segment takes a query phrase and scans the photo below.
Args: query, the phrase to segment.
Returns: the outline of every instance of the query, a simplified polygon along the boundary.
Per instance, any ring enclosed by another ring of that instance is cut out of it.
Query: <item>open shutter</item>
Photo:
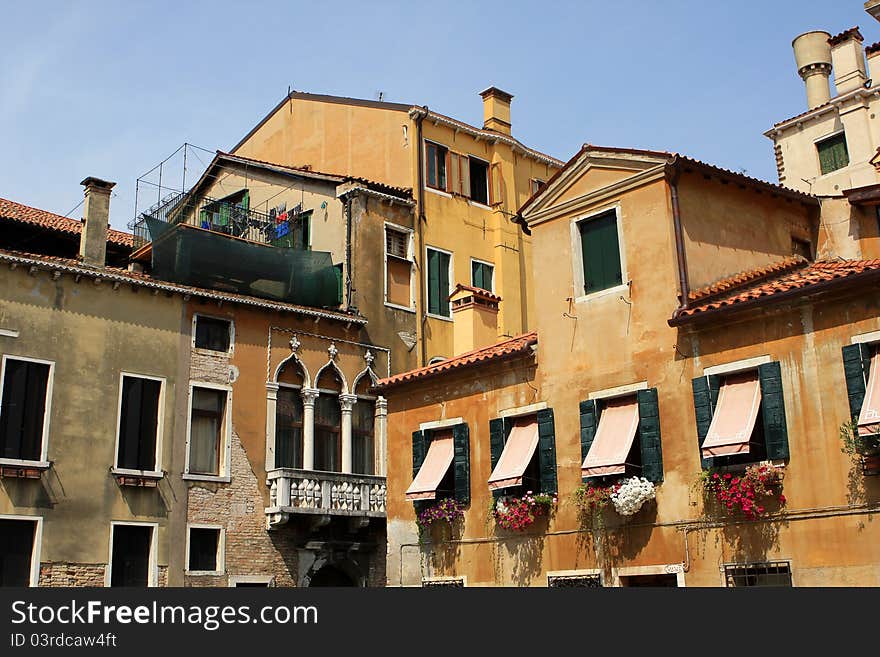
[[[462,155],[460,159],[460,164],[461,194],[464,196],[469,198],[471,194],[470,179],[470,159],[468,156]]]
[[[415,478],[423,463],[426,456],[429,441],[429,437],[426,432],[420,431],[415,431],[412,435],[412,448],[413,470],[413,478]]]
[[[490,463],[493,472],[502,454],[507,437],[512,426],[504,417],[490,420],[489,426],[490,432]],[[492,491],[493,497],[500,497],[504,494],[504,489],[496,489]]]
[[[447,150],[445,157],[445,180],[441,181],[445,184],[445,191],[452,192],[454,188],[451,183],[452,178],[451,171],[452,160],[452,156],[451,152]]]
[[[459,154],[449,152],[449,160],[448,175],[450,191],[454,194],[459,194],[461,190],[460,169],[460,162],[461,158]]]
[[[767,457],[772,460],[789,458],[789,449],[783,392],[782,388],[780,363],[777,361],[760,365],[758,369],[762,399],[762,409]]]
[[[580,430],[581,452],[581,464],[585,460],[593,442],[598,424],[599,414],[596,402],[593,400],[580,401]]]
[[[454,494],[457,501],[464,505],[469,504],[470,500],[469,442],[469,429],[467,424],[463,423],[452,426],[454,449],[453,466],[454,472]]]
[[[545,409],[537,412],[538,430],[539,438],[537,447],[538,451],[541,491],[545,493],[556,493],[558,488],[555,443],[554,415],[552,409]]]
[[[866,344],[845,345],[842,349],[845,378],[849,403],[850,414],[853,419],[857,419],[860,414],[866,392],[866,385],[870,372],[870,350]]]
[[[663,471],[658,400],[657,388],[637,391],[637,397],[639,413],[639,440],[642,464],[642,476],[652,482],[657,483],[663,481]]]
[[[692,382],[699,452],[701,461],[701,468],[706,469],[712,466],[713,458],[702,458],[702,445],[708,433],[715,407],[717,402],[720,386],[720,378],[716,375],[696,377]]]

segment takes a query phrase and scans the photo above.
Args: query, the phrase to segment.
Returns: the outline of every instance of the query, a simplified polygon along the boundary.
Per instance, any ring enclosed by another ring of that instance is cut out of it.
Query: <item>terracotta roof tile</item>
[[[0,220],[9,220],[36,226],[71,235],[81,235],[83,222],[59,215],[43,210],[18,203],[4,198],[0,198]],[[133,234],[127,233],[110,228],[108,232],[108,242],[119,246],[131,248],[133,244]]]
[[[377,387],[382,388],[408,383],[478,364],[483,364],[525,352],[538,342],[537,332],[530,332],[484,348],[468,352],[452,358],[420,368],[382,379],[378,382]]]
[[[452,298],[457,292],[462,291],[468,292],[485,299],[498,302],[502,301],[502,297],[496,295],[491,292],[484,289],[460,283],[458,283],[453,291],[448,298]]]
[[[854,38],[860,41],[864,41],[864,38],[860,32],[858,25],[829,38],[828,43],[832,46],[837,45],[851,38]]]
[[[866,55],[870,56],[874,54],[880,50],[880,42],[876,42],[871,44],[865,48]]]
[[[808,262],[797,256],[769,265],[739,274],[692,293],[688,298],[694,301],[686,308],[679,308],[669,321],[672,326],[684,323],[689,319],[705,316],[717,311],[737,309],[779,300],[801,293],[806,294],[819,291],[833,283],[858,282],[869,276],[880,277],[880,260],[845,260]]]

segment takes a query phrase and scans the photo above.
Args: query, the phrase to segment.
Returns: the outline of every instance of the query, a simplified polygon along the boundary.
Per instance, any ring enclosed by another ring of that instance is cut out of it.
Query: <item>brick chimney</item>
[[[513,96],[495,87],[491,87],[480,93],[483,100],[484,112],[484,129],[493,130],[507,135],[511,135],[511,112],[510,107]]]
[[[867,79],[865,61],[863,50],[863,38],[857,26],[829,39],[834,73],[834,80],[837,94],[841,95],[863,87]]]
[[[453,318],[453,347],[455,356],[491,345],[498,341],[498,315],[501,298],[485,290],[469,286],[458,284],[450,296]]]
[[[116,184],[93,177],[88,177],[80,183],[84,186],[84,194],[83,225],[80,240],[80,248],[79,257],[83,264],[92,267],[105,267],[107,235],[109,224],[109,207],[111,190]]]

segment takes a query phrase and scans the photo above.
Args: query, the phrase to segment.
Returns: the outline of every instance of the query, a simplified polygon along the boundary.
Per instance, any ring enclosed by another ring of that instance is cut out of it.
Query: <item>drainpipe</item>
[[[424,238],[423,225],[426,221],[424,210],[424,151],[422,143],[422,123],[428,112],[428,106],[426,105],[418,109],[415,119],[416,123],[417,170],[417,202],[418,206],[417,219],[417,230],[419,245],[419,265],[418,270],[419,298],[419,327],[421,334],[420,346],[421,354],[421,366],[427,365],[427,348],[425,338],[425,325],[427,321],[425,293],[425,264],[423,260],[424,246]]]
[[[678,184],[680,173],[678,162],[677,154],[674,159],[665,166],[665,176],[670,187],[677,265],[678,269],[679,287],[681,295],[680,305],[673,315],[678,315],[679,311],[688,307],[690,291],[688,277],[686,256],[684,246],[679,203]]]
[[[352,203],[351,194],[346,194],[344,201],[344,211],[346,223],[346,250],[345,254],[346,264],[345,297],[345,304],[347,312],[352,310],[352,271],[353,267],[351,238],[352,240],[352,228],[351,209]]]

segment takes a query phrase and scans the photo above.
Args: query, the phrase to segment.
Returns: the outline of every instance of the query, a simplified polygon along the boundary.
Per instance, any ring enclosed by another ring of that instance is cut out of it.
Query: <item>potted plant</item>
[[[839,433],[842,444],[841,451],[853,457],[857,455],[871,457],[880,455],[880,434],[876,431],[861,435],[857,422],[854,418],[853,420],[843,423],[840,428]]]
[[[545,517],[550,515],[558,499],[555,493],[535,493],[529,491],[521,496],[505,496],[494,498],[491,507],[491,513],[498,525],[505,529],[516,531],[523,531],[535,522],[538,517]]]
[[[645,478],[633,476],[604,486],[589,481],[582,484],[574,491],[574,503],[585,513],[594,515],[609,505],[620,515],[626,517],[634,515],[650,500],[656,499],[656,492],[654,484]]]
[[[769,515],[769,505],[777,503],[781,506],[785,505],[787,499],[781,492],[783,476],[782,470],[769,464],[763,463],[748,466],[743,473],[722,472],[716,469],[705,470],[700,474],[699,482],[707,499],[715,501],[723,512],[730,514],[740,513],[748,519],[753,519]]]
[[[444,529],[451,530],[452,526],[464,516],[464,508],[462,504],[453,498],[442,498],[427,506],[420,510],[417,514],[416,520],[419,528],[420,535],[423,535],[436,527],[441,527]]]

